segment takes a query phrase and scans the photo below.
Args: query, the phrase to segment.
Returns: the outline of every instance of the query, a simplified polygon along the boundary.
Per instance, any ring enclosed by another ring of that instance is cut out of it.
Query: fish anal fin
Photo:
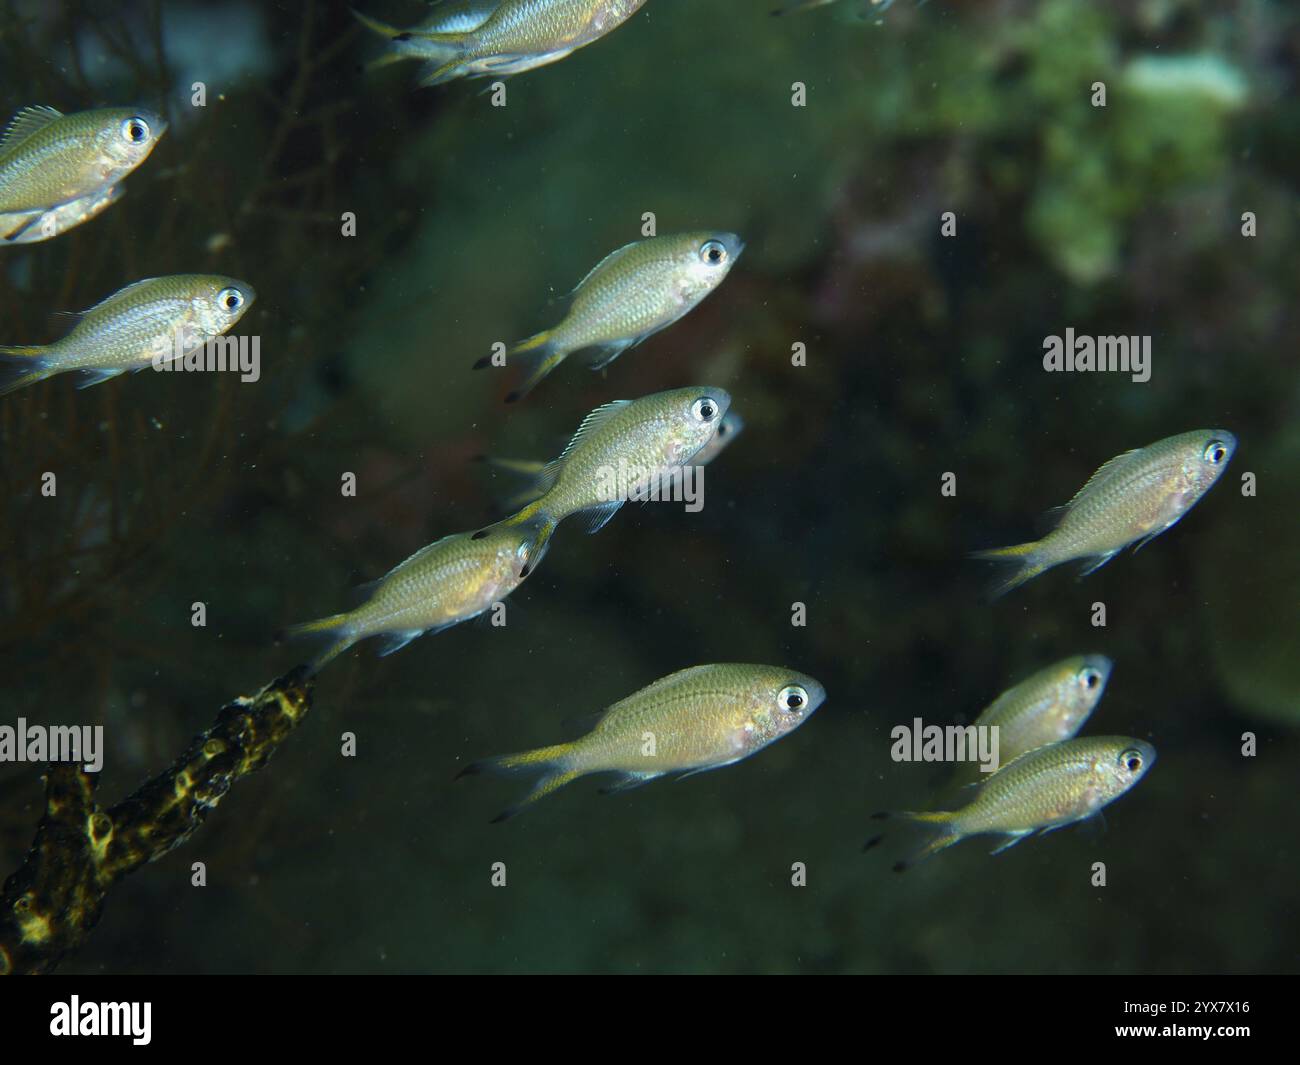
[[[432,630],[416,629],[383,634],[378,640],[377,654],[382,657],[390,655],[401,649],[417,638]]]
[[[613,517],[624,504],[620,499],[587,509],[584,513],[588,518],[588,524],[587,533],[593,534],[601,530]]]
[[[1087,576],[1099,569],[1113,559],[1118,552],[1112,551],[1103,554],[1092,556],[1086,559],[1078,574],[1079,578]]]
[[[1025,839],[1035,834],[1036,829],[1030,829],[1006,834],[1008,838],[993,850],[989,853],[992,855],[997,855],[1013,847]]]
[[[601,795],[611,795],[635,789],[663,775],[662,773],[623,773],[618,780],[598,790]]]
[[[630,340],[623,340],[600,346],[589,359],[587,364],[591,371],[600,371],[607,367],[622,354],[629,349],[636,346],[643,337]]]
[[[120,375],[125,371],[119,368],[113,369],[84,369],[80,371],[81,378],[76,385],[77,389],[85,389],[109,380]]]

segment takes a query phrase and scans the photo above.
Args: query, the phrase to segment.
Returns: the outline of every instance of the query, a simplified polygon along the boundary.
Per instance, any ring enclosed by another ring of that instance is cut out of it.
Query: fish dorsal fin
[[[598,262],[568,294],[569,298],[576,295],[591,279],[609,265],[616,261],[637,246],[641,242],[631,242],[611,252]]]
[[[124,298],[142,286],[151,284],[159,279],[156,278],[148,278],[131,283],[92,306],[81,312],[71,312],[72,317],[80,319],[105,308]]]
[[[49,106],[31,106],[18,111],[12,119],[0,139],[0,153],[11,151],[23,141],[63,116],[61,112]]]
[[[1114,457],[1103,464],[1075,494],[1067,505],[1061,508],[1055,508],[1056,511],[1063,511],[1076,503],[1087,493],[1101,484],[1133,458],[1145,450],[1140,448],[1131,450]]]
[[[634,401],[626,400],[615,400],[596,408],[587,415],[559,457],[547,466],[547,470],[567,458],[581,441],[614,416],[630,405]]]
[[[458,537],[463,537],[464,533],[454,533],[443,537],[423,547],[388,571],[384,576],[375,581],[369,582],[369,585],[363,585],[362,588],[369,587],[372,592],[379,585],[400,571],[422,560],[439,548]]]

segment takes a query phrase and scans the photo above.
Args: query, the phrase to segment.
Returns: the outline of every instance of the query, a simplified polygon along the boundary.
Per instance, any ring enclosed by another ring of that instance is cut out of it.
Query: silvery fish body
[[[598,531],[628,499],[652,485],[666,483],[674,472],[686,466],[710,441],[727,414],[731,397],[722,389],[701,386],[658,393],[634,401],[616,400],[589,413],[563,453],[545,466],[535,482],[533,501],[501,524],[535,528],[540,545],[546,545],[560,520],[584,512],[591,517],[589,532]]]
[[[532,486],[506,500],[509,506],[517,510],[536,500],[544,491],[536,486],[545,481],[547,464],[543,461],[511,459],[488,457],[484,461],[496,468],[528,480]],[[711,462],[743,431],[744,421],[734,409],[728,409],[713,436],[693,457],[690,464],[703,467]]]
[[[315,659],[312,667],[317,670],[360,640],[382,636],[380,655],[390,655],[423,634],[438,632],[479,615],[510,595],[540,562],[544,548],[539,549],[527,530],[496,527],[486,536],[476,539],[468,533],[452,534],[421,549],[363,590],[365,601],[351,611],[292,627],[284,634],[290,637],[321,637],[331,641],[325,652]]]
[[[1099,655],[1083,655],[1065,659],[1039,671],[1003,693],[981,713],[973,723],[976,728],[998,728],[998,749],[999,767],[1005,767],[1024,754],[1040,747],[1074,737],[1086,722],[1103,695],[1113,664],[1109,658]],[[988,778],[974,762],[959,765],[952,784],[959,785]]]
[[[1130,543],[1140,547],[1176,524],[1218,479],[1235,451],[1236,438],[1227,430],[1213,429],[1180,434],[1119,456],[1105,463],[1061,511],[1061,519],[1053,531],[1039,541],[974,553],[974,557],[1017,564],[1017,571],[998,589],[1006,592],[1052,567],[1074,559],[1087,559],[1083,574],[1094,572]]]
[[[379,64],[408,59],[424,60],[420,85],[432,86],[463,77],[505,77],[555,62],[616,29],[638,11],[647,0],[470,0],[439,7],[419,26],[403,31],[358,13],[358,18],[368,27],[391,40],[391,51]]]
[[[627,350],[686,315],[722,283],[745,245],[735,233],[696,232],[654,237],[623,246],[606,257],[575,288],[568,312],[559,324],[520,343],[507,354],[507,363],[520,362],[528,372],[523,382],[506,398],[509,403],[524,397],[571,353],[586,349],[596,349],[591,369],[602,369]],[[493,365],[490,356],[476,362],[475,369]]]
[[[45,346],[0,347],[0,357],[10,378],[0,384],[0,395],[63,372],[80,371],[84,376],[78,387],[90,386],[128,371],[137,371],[154,364],[156,358],[170,362],[233,328],[257,296],[248,283],[219,275],[174,275],[135,282],[79,315],[75,326],[60,340]]]
[[[935,834],[911,859],[894,867],[899,870],[974,835],[995,834],[1006,838],[993,853],[999,853],[1035,833],[1044,833],[1090,817],[1131,789],[1153,764],[1157,753],[1149,743],[1128,737],[1091,737],[1066,740],[1033,750],[1005,766],[976,789],[972,801],[953,811],[913,812],[894,815],[929,827]]]
[[[541,778],[526,798],[496,819],[501,821],[580,776],[596,773],[617,773],[618,781],[606,791],[624,790],[672,773],[688,774],[734,764],[793,731],[823,703],[826,692],[815,679],[785,668],[744,664],[708,664],[679,671],[610,706],[588,733],[572,742],[504,756],[471,765],[461,775],[489,770],[537,772]]]
[[[31,107],[18,112],[0,139],[0,241],[27,242],[44,239],[70,228],[74,218],[84,222],[114,201],[109,191],[147,158],[168,126],[164,119],[149,111],[125,109],[101,109],[65,115],[50,107]]]

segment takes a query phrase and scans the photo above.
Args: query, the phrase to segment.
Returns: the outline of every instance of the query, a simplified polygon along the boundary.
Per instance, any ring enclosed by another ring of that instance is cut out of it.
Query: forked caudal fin
[[[277,635],[277,640],[306,639],[326,642],[324,649],[307,664],[309,675],[313,675],[353,645],[355,639],[349,630],[350,615],[345,613],[287,627]]]
[[[0,395],[11,393],[52,376],[55,371],[51,369],[43,347],[37,346],[0,347]]]
[[[953,829],[955,815],[948,811],[917,811],[889,812],[885,811],[871,815],[875,820],[894,819],[907,821],[923,827],[929,836],[906,857],[894,864],[893,870],[899,873],[903,872],[927,858],[956,843],[963,837]],[[867,840],[863,847],[864,851],[872,849],[885,838],[882,833]]]
[[[1012,546],[973,552],[970,557],[975,559],[1007,564],[1016,567],[1009,575],[995,579],[989,589],[990,598],[998,598],[1051,568],[1041,560],[1038,554],[1039,542],[1032,542]]]
[[[456,779],[486,772],[507,773],[535,772],[540,774],[532,789],[519,801],[492,819],[492,823],[499,823],[509,819],[527,807],[581,776],[582,772],[567,767],[562,763],[572,748],[572,744],[561,744],[528,751],[504,755],[471,763],[458,773]]]
[[[554,343],[551,331],[545,331],[520,342],[506,354],[506,366],[520,364],[527,372],[520,384],[506,396],[506,403],[514,403],[526,396],[563,361],[567,354]],[[486,355],[473,365],[476,370],[492,365],[492,358]]]
[[[421,85],[431,85],[450,79],[460,64],[463,53],[463,33],[423,33],[418,30],[404,30],[386,23],[352,8],[352,14],[363,26],[387,40],[390,45],[390,50],[368,64],[368,69],[375,69],[408,59],[422,59],[426,61],[421,70]]]

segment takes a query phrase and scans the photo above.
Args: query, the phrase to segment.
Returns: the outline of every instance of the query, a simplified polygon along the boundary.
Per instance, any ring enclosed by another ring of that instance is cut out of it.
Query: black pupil
[[[798,709],[803,703],[802,697],[796,694],[791,694],[788,698],[788,704],[791,709]]]
[[[717,262],[721,256],[721,251],[715,247],[708,250],[708,258],[713,262]]]
[[[1091,688],[1096,687],[1097,679],[1095,674],[1087,674],[1085,681],[1087,687]]]
[[[131,139],[138,142],[143,139],[144,135],[143,127],[139,123],[131,125],[129,131]]]
[[[233,294],[229,294],[225,300],[225,306],[229,309],[234,309],[237,304],[237,297]]]
[[[710,419],[713,415],[713,408],[707,404],[701,408],[701,416],[706,420]]]
[[[1135,757],[1129,759],[1127,764],[1130,771],[1136,771],[1140,766],[1140,760]]]

